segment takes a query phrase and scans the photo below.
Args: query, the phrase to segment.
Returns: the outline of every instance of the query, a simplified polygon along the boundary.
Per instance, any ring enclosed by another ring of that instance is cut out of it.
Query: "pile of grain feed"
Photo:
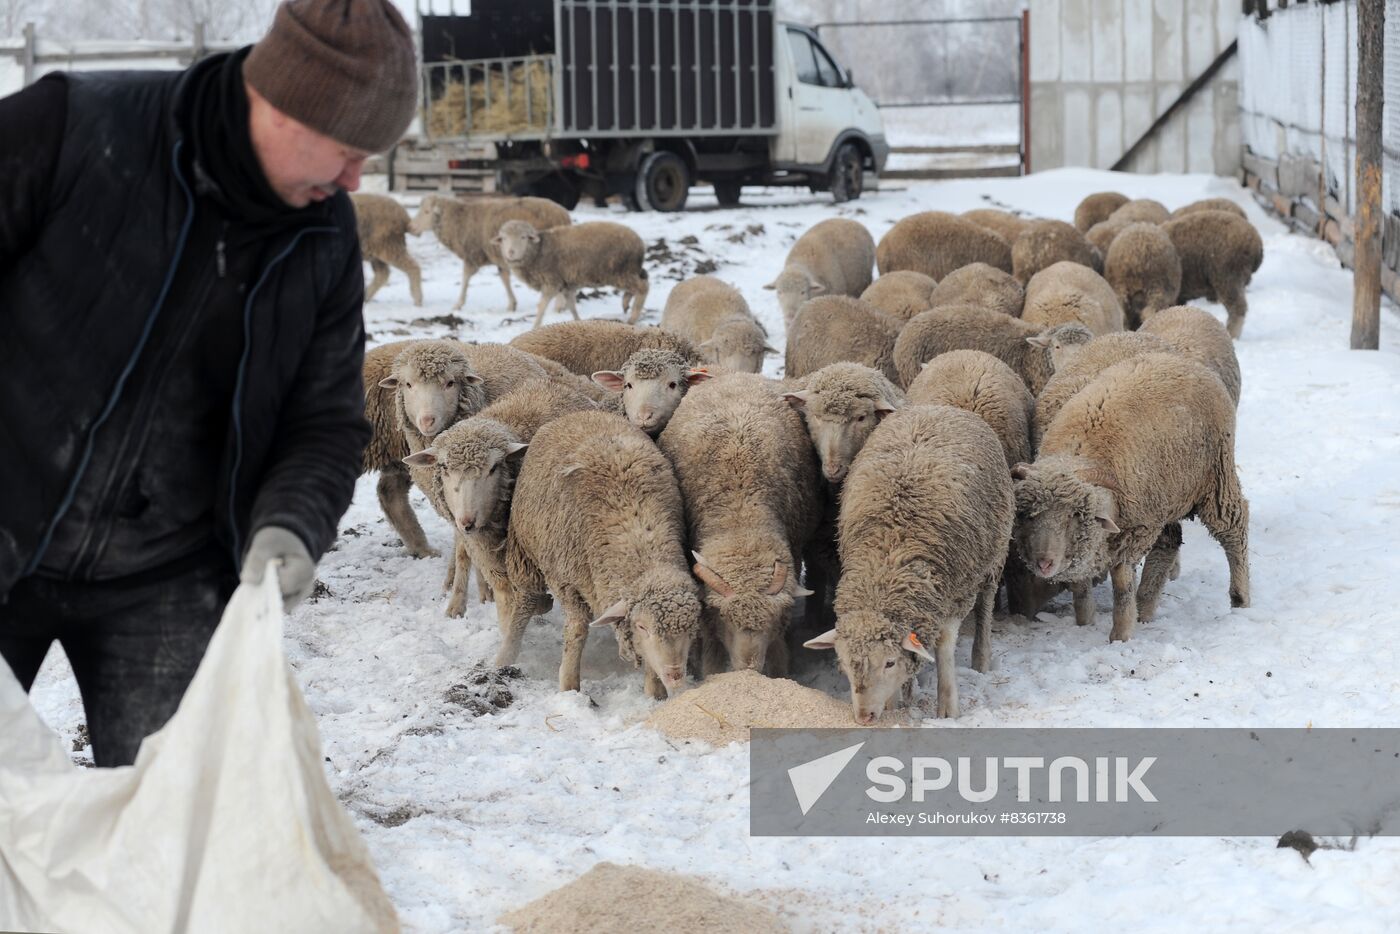
[[[786,679],[769,678],[750,669],[712,676],[696,687],[668,700],[647,718],[646,723],[673,739],[703,741],[715,746],[748,741],[750,728],[857,729],[849,702]],[[893,720],[890,714],[878,722],[886,726]]]
[[[551,934],[615,934],[621,932],[663,929],[669,934],[728,934],[740,931],[752,934],[776,934],[789,930],[768,908],[736,898],[722,895],[689,876],[602,861],[576,880],[533,901],[522,908],[499,917],[498,922],[516,932],[537,932]]]

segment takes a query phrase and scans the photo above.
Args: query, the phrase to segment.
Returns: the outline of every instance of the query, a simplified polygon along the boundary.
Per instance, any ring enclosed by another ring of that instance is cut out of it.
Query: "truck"
[[[469,0],[418,0],[422,95],[420,150],[398,154],[396,187],[468,187],[466,180],[484,177],[486,190],[548,197],[570,209],[584,196],[600,204],[614,194],[632,210],[678,211],[684,208],[692,184],[709,182],[721,206],[737,205],[744,186],[804,186],[843,202],[860,197],[868,175],[880,173],[890,153],[879,111],[809,27],[778,20],[775,0]]]

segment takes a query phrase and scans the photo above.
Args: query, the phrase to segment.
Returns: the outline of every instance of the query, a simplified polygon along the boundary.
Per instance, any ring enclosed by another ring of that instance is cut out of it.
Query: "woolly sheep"
[[[1234,214],[1243,219],[1248,219],[1245,211],[1235,202],[1227,198],[1217,197],[1195,201],[1181,207],[1172,212],[1170,216],[1172,220],[1197,211],[1208,210],[1220,210]]]
[[[623,412],[630,423],[654,438],[663,431],[692,386],[711,378],[707,371],[691,367],[683,356],[672,351],[645,349],[633,354],[619,371],[598,371],[591,376],[596,383],[611,392],[620,393]]]
[[[460,531],[457,574],[464,580],[469,566],[475,566],[494,594],[503,643],[494,663],[498,667],[515,663],[524,633],[524,622],[549,610],[552,601],[536,593],[522,595],[527,604],[521,607],[510,584],[505,562],[506,536],[515,481],[526,447],[541,426],[570,412],[593,409],[593,402],[577,391],[552,379],[533,379],[437,436],[429,447],[406,458],[411,466],[432,469],[455,528]]]
[[[1151,353],[1170,353],[1171,346],[1156,336],[1142,332],[1118,332],[1095,338],[1079,325],[1067,325],[1045,334],[1045,339],[1053,341],[1059,332],[1074,329],[1076,338],[1082,334],[1092,338],[1079,344],[1072,355],[1063,355],[1055,361],[1055,371],[1035,400],[1031,424],[1033,448],[1038,449],[1045,430],[1068,401],[1079,391],[1093,382],[1108,368],[1125,360]]]
[[[900,269],[920,272],[940,282],[955,270],[972,263],[982,262],[1008,273],[1012,271],[1010,244],[1001,236],[960,217],[945,212],[928,211],[906,217],[897,222],[880,240],[875,254],[881,276]]]
[[[1181,262],[1169,236],[1159,226],[1143,223],[1127,225],[1113,240],[1105,261],[1104,276],[1114,290],[1122,306],[1129,329],[1136,329],[1146,317],[1158,310],[1175,304],[1182,278]]]
[[[975,305],[1016,317],[1020,316],[1024,302],[1024,286],[1008,273],[983,263],[973,263],[955,270],[939,283],[932,294],[930,307],[958,305]]]
[[[844,296],[822,296],[803,305],[788,330],[785,357],[785,375],[790,378],[801,378],[835,362],[847,361],[861,363],[881,371],[893,380],[897,375],[893,365],[892,352],[903,324],[901,320],[887,315],[861,300]]]
[[[1157,224],[1163,224],[1171,216],[1163,204],[1153,199],[1135,199],[1126,202],[1118,208],[1109,216],[1109,221],[1116,220],[1130,223],[1143,222]]]
[[[1110,642],[1130,638],[1138,618],[1138,602],[1155,605],[1157,594],[1137,589],[1135,566],[1148,554],[1167,525],[1196,514],[1222,546],[1229,565],[1231,606],[1249,605],[1248,504],[1241,490],[1234,462],[1235,411],[1221,381],[1202,365],[1175,354],[1147,354],[1112,366],[1068,401],[1046,431],[1035,463],[1015,467],[1016,541],[1032,572],[1044,579],[1074,584],[1076,619],[1081,626],[1093,623],[1093,603],[1086,584],[1108,570],[1114,591],[1114,619]]]
[[[775,280],[763,288],[776,291],[785,324],[789,327],[799,308],[812,297],[820,295],[857,297],[871,284],[875,250],[874,240],[867,229],[857,221],[841,218],[833,218],[819,222],[802,235],[790,249],[783,268]]]
[[[1021,316],[1024,321],[1045,328],[1074,321],[1083,324],[1096,335],[1124,329],[1124,319],[1122,307],[1112,287],[1097,273],[1088,267],[1074,262],[1062,261],[1041,270],[1027,284],[1025,301]]]
[[[792,407],[802,413],[804,424],[821,465],[823,475],[830,484],[841,484],[852,462],[870,435],[882,420],[905,404],[905,394],[881,372],[858,363],[838,362],[821,368],[801,381],[799,389],[786,393],[784,397]]]
[[[539,328],[551,300],[556,299],[578,320],[576,293],[582,287],[612,286],[621,290],[623,308],[629,324],[640,318],[649,287],[648,275],[644,267],[645,245],[639,235],[624,225],[603,221],[539,230],[526,221],[512,220],[504,223],[493,241],[511,268],[528,285],[541,293],[534,325]]]
[[[380,386],[380,382],[390,375],[395,359],[412,341],[399,341],[366,350],[362,371],[365,396],[365,414],[372,427],[372,437],[363,455],[362,473],[378,471],[377,496],[384,514],[413,558],[438,557],[440,553],[429,545],[423,529],[409,502],[411,482],[409,470],[402,460],[412,452],[399,426],[394,391]]]
[[[1108,219],[1115,211],[1129,200],[1126,196],[1120,193],[1110,191],[1093,193],[1085,197],[1076,208],[1074,214],[1074,227],[1085,234],[1097,224]]]
[[[1123,230],[1135,223],[1142,222],[1129,219],[1115,219],[1111,218],[1093,226],[1085,235],[1087,241],[1102,255],[1106,256],[1114,239]]]
[[[646,665],[646,694],[658,700],[683,689],[690,646],[698,634],[701,603],[684,554],[684,507],[672,467],[650,438],[618,416],[604,412],[575,412],[554,420],[537,430],[517,477],[506,546],[507,573],[522,615],[530,597],[550,592],[563,606],[566,622],[560,690],[580,689],[580,664],[590,625],[613,625],[622,657],[637,666]],[[526,624],[512,621],[511,632]]]
[[[1052,373],[1057,373],[1073,359],[1096,336],[1088,328],[1076,321],[1052,327],[1037,337],[1029,339],[1032,344],[1045,347],[1049,353]],[[1110,336],[1121,332],[1111,332]]]
[[[819,523],[821,506],[816,459],[799,416],[789,407],[775,383],[753,374],[727,374],[695,388],[684,399],[657,443],[673,464],[684,502],[695,575],[701,582],[706,621],[705,675],[719,670],[717,636],[733,670],[752,669],[779,677],[787,675],[787,654],[784,636],[795,597],[811,595],[797,584],[802,555]]]
[[[982,351],[965,349],[942,354],[929,361],[908,388],[907,398],[910,405],[945,405],[971,412],[981,418],[994,431],[1003,450],[1008,468],[1031,459],[1030,420],[1035,401],[1024,382],[1004,362]]]
[[[365,290],[364,302],[368,302],[388,280],[390,266],[400,269],[407,275],[414,306],[422,306],[421,268],[407,250],[405,236],[411,227],[406,209],[387,194],[354,193],[351,197],[355,212],[362,257],[371,264],[373,279]]]
[[[757,373],[761,371],[765,355],[779,352],[768,344],[767,332],[753,316],[746,301],[737,289],[712,276],[698,276],[678,284],[669,295],[661,317],[661,326],[688,339],[704,357],[706,363],[733,372]]]
[[[843,568],[836,598],[837,627],[805,643],[809,648],[834,648],[850,684],[855,722],[868,725],[903,692],[908,696],[921,659],[937,660],[937,716],[956,717],[959,711],[954,650],[959,629],[968,612],[976,612],[972,667],[981,672],[990,667],[991,615],[1013,525],[1014,499],[1002,449],[991,429],[977,415],[947,406],[910,406],[884,421],[856,459],[842,495],[838,534]]]
[[[524,221],[541,230],[570,225],[573,221],[568,211],[548,199],[532,197],[483,197],[464,199],[441,195],[426,195],[408,229],[417,237],[431,228],[441,244],[461,259],[463,264],[461,291],[453,310],[461,310],[464,306],[470,279],[483,266],[496,265],[508,297],[508,311],[515,311],[518,305],[511,284],[510,268],[494,240],[502,224],[512,220]]]
[[[511,347],[557,362],[572,372],[589,379],[594,372],[606,370],[620,370],[632,354],[644,349],[670,350],[680,354],[696,366],[702,362],[701,354],[687,339],[662,328],[632,325],[612,320],[591,319],[586,321],[558,323],[522,333],[510,341]]]
[[[906,270],[893,272],[879,277],[859,296],[860,300],[869,304],[891,317],[906,321],[932,306],[931,298],[936,289],[937,284],[932,278],[920,273]]]
[[[899,385],[906,387],[914,381],[924,363],[940,354],[959,349],[982,350],[1001,360],[1022,378],[1033,395],[1041,389],[1052,373],[1048,351],[1044,345],[1031,343],[1029,339],[1039,337],[1046,329],[1038,325],[979,307],[963,305],[936,308],[915,317],[900,334],[893,353]]]
[[[1204,310],[1195,306],[1180,305],[1164,309],[1151,316],[1143,325],[1141,332],[1162,339],[1183,355],[1203,364],[1221,379],[1233,403],[1237,406],[1241,393],[1241,372],[1233,342],[1226,327]]]
[[[1037,273],[1062,261],[1079,264],[1098,272],[1102,270],[1103,257],[1074,226],[1058,220],[1037,220],[1028,224],[1023,232],[1012,245],[1011,253],[1014,278],[1024,285]]]
[[[1034,219],[1022,217],[1003,210],[985,208],[963,212],[960,216],[964,219],[999,235],[1012,245],[1020,235]]]
[[[1246,220],[1234,214],[1217,210],[1199,210],[1166,222],[1162,227],[1176,248],[1182,266],[1182,281],[1178,301],[1185,303],[1197,297],[1222,303],[1227,311],[1227,329],[1232,338],[1240,338],[1247,310],[1246,287],[1262,263],[1263,245],[1257,230]]]

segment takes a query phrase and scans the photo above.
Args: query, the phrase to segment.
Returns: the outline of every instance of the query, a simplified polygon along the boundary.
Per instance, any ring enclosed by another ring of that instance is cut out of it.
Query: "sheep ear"
[[[539,243],[541,238],[539,232],[533,232],[526,237],[530,242]]]
[[[782,352],[770,346],[765,344],[763,348],[763,353],[767,355],[777,355]]]
[[[528,448],[528,444],[522,443],[508,443],[505,449],[505,457],[508,458],[524,452]]]
[[[1024,480],[1028,478],[1032,469],[1032,465],[1023,462],[1015,465],[1011,468],[1011,477],[1015,480]]]
[[[813,280],[809,280],[809,287],[808,292],[809,296],[819,295],[827,292],[826,287],[822,284]]]
[[[688,372],[686,378],[687,383],[692,386],[698,383],[711,379],[712,375],[705,368],[691,368]]]
[[[800,411],[805,410],[808,399],[810,395],[810,390],[800,390],[800,391],[784,394],[784,398],[789,404],[793,408]]]
[[[399,383],[398,377],[388,376],[379,381],[378,386],[385,389],[396,389]]]
[[[804,647],[817,650],[827,650],[835,648],[835,639],[837,636],[837,630],[833,628],[824,633],[809,640],[803,643]]]
[[[882,420],[889,415],[897,412],[897,407],[886,400],[877,400],[874,405],[874,410],[877,420]]]
[[[1045,334],[1041,334],[1026,338],[1028,344],[1040,348],[1048,348],[1051,344],[1051,340],[1049,336]]]
[[[763,285],[762,288],[766,290],[776,290],[776,282]]]
[[[815,592],[797,584],[794,589],[794,596],[801,597],[810,597],[815,595]]]
[[[589,625],[595,627],[601,626],[618,625],[625,621],[630,606],[627,601],[621,600],[609,607],[595,619]]]
[[[435,451],[431,447],[424,450],[414,453],[403,459],[403,463],[413,467],[428,467],[437,464],[437,456]]]
[[[1096,522],[1110,534],[1116,534],[1120,532],[1119,528],[1110,517],[1103,515],[1094,516]]]
[[[928,661],[936,663],[936,660],[923,644],[915,632],[911,631],[904,637],[901,647]]]
[[[469,373],[461,377],[463,381],[469,384],[478,384],[484,382],[483,377],[474,373]]]
[[[496,246],[500,246],[502,243],[502,237],[498,234],[491,238],[491,243]]]
[[[600,371],[592,374],[592,379],[595,383],[612,392],[622,392],[625,384],[623,373],[619,371]]]

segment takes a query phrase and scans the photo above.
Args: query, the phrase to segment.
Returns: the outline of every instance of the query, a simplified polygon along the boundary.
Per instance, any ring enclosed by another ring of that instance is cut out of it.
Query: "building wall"
[[[1064,166],[1111,167],[1185,88],[1235,39],[1241,12],[1240,0],[1030,0],[1031,116],[1032,169],[1040,170]],[[1238,62],[1233,58],[1134,158],[1127,168],[1139,172],[1196,172],[1233,176],[1240,170]]]

